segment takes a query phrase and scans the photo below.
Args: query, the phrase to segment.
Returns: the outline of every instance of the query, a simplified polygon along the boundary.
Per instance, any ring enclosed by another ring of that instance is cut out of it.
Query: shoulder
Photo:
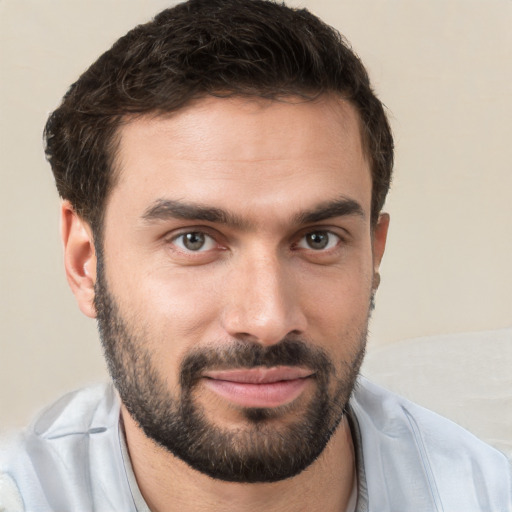
[[[40,412],[29,426],[18,432],[3,435],[0,441],[0,449],[3,456],[0,462],[0,468],[5,468],[6,461],[11,452],[25,448],[36,440],[52,440],[88,432],[95,422],[99,422],[104,426],[112,422],[112,410],[116,415],[115,406],[115,394],[111,386],[104,384],[78,390],[66,394]]]
[[[484,462],[488,460],[507,463],[507,459],[502,453],[488,445],[460,426],[450,420],[412,402],[403,397],[377,385],[364,378],[359,377],[351,404],[357,411],[358,420],[366,427],[386,435],[412,434],[415,440],[424,444],[425,448],[445,450],[448,443],[454,443],[459,447],[463,446],[471,450],[473,455],[481,455]]]
[[[18,488],[13,479],[6,473],[0,473],[0,512],[23,512],[24,510],[23,502]]]
[[[433,510],[462,510],[512,510],[512,475],[510,463],[505,456],[453,422],[376,385],[361,377],[358,382],[351,401],[351,407],[359,428],[369,494],[372,488],[382,491],[382,481],[386,480],[395,486],[410,486],[413,481],[416,494],[425,494],[425,499],[430,502]],[[486,504],[481,509],[478,503]]]
[[[95,493],[92,489],[97,485],[102,486],[101,480],[122,478],[123,461],[119,446],[119,400],[111,385],[99,385],[67,394],[45,409],[28,428],[9,438],[4,439],[1,444],[0,473],[11,488],[16,486],[25,503],[26,510],[93,510],[95,505],[90,502]],[[0,511],[4,498],[0,494]]]

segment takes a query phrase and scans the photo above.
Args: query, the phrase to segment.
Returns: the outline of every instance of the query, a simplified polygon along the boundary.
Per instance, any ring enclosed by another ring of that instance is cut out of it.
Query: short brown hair
[[[298,95],[310,100],[326,93],[336,93],[353,104],[360,115],[364,148],[370,163],[372,175],[372,223],[376,222],[389,189],[393,163],[393,139],[383,106],[373,92],[365,68],[340,34],[305,9],[293,9],[274,1],[260,0],[190,0],[160,12],[151,22],[136,27],[121,38],[105,53],[70,87],[61,104],[50,116],[45,127],[46,153],[54,174],[59,194],[70,201],[76,212],[90,223],[95,233],[101,230],[106,199],[114,183],[112,168],[115,155],[116,132],[122,119],[129,114],[166,113],[178,110],[193,100],[205,96],[254,96],[274,99]]]

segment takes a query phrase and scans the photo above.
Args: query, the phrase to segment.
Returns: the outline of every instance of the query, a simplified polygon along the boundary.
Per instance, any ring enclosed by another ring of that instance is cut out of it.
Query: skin
[[[133,326],[141,325],[157,370],[172,394],[179,394],[178,370],[180,361],[193,347],[228,343],[235,338],[269,346],[292,332],[325,350],[336,365],[351,361],[364,342],[371,296],[378,283],[378,270],[385,246],[389,217],[382,213],[376,226],[371,226],[371,173],[361,145],[359,119],[354,107],[338,98],[326,96],[312,103],[290,98],[285,102],[236,98],[204,98],[172,115],[129,120],[119,129],[120,145],[116,161],[119,178],[107,202],[104,229],[104,253],[107,282],[125,319]],[[122,408],[128,447],[134,471],[143,496],[152,510],[214,511],[275,510],[345,510],[354,478],[353,448],[348,424],[344,418],[321,456],[302,473],[277,483],[245,484],[216,481],[196,471],[147,438],[126,410]],[[64,200],[62,207],[62,233],[67,277],[81,310],[93,319],[96,314],[93,304],[96,273],[96,256],[91,229]],[[238,224],[164,216],[148,219],[147,214],[162,199],[222,209],[239,220]],[[201,383],[196,396],[208,419],[223,428],[234,429],[245,421],[238,408]],[[355,201],[359,212],[305,222],[299,214],[320,209],[327,201]],[[311,381],[297,399],[297,405],[276,420],[276,427],[301,413],[314,389]],[[188,251],[179,236],[190,231],[207,233],[207,244],[199,251]],[[329,243],[326,249],[310,248],[307,233],[328,232]]]

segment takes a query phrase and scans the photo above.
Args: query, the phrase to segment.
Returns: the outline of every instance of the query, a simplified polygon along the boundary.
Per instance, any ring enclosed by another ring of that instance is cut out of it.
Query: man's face
[[[386,228],[378,224],[374,234],[370,226],[371,176],[360,142],[360,130],[355,110],[345,102],[330,97],[314,102],[207,98],[170,116],[134,118],[120,129],[120,144],[116,162],[120,177],[107,203],[95,302],[102,339],[112,373],[125,407],[148,435],[190,465],[214,477],[234,481],[270,481],[290,477],[311,464],[322,451],[342,417],[364,353],[374,271],[382,255]]]

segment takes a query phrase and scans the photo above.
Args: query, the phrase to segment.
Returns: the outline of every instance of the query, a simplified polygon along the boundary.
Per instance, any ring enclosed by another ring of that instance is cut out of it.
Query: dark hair
[[[101,230],[106,199],[115,182],[115,174],[112,169],[116,150],[116,132],[123,118],[129,114],[166,113],[178,110],[194,99],[205,96],[254,96],[275,99],[298,95],[311,100],[323,94],[334,93],[352,103],[360,115],[363,146],[371,166],[372,178],[372,223],[376,222],[389,188],[393,163],[393,140],[383,107],[373,92],[365,68],[340,34],[305,9],[293,9],[272,1],[260,0],[190,0],[159,13],[151,22],[136,27],[121,38],[105,53],[70,87],[61,104],[50,116],[45,127],[46,153],[54,174],[59,194],[70,201],[76,212],[90,223],[96,233]]]

